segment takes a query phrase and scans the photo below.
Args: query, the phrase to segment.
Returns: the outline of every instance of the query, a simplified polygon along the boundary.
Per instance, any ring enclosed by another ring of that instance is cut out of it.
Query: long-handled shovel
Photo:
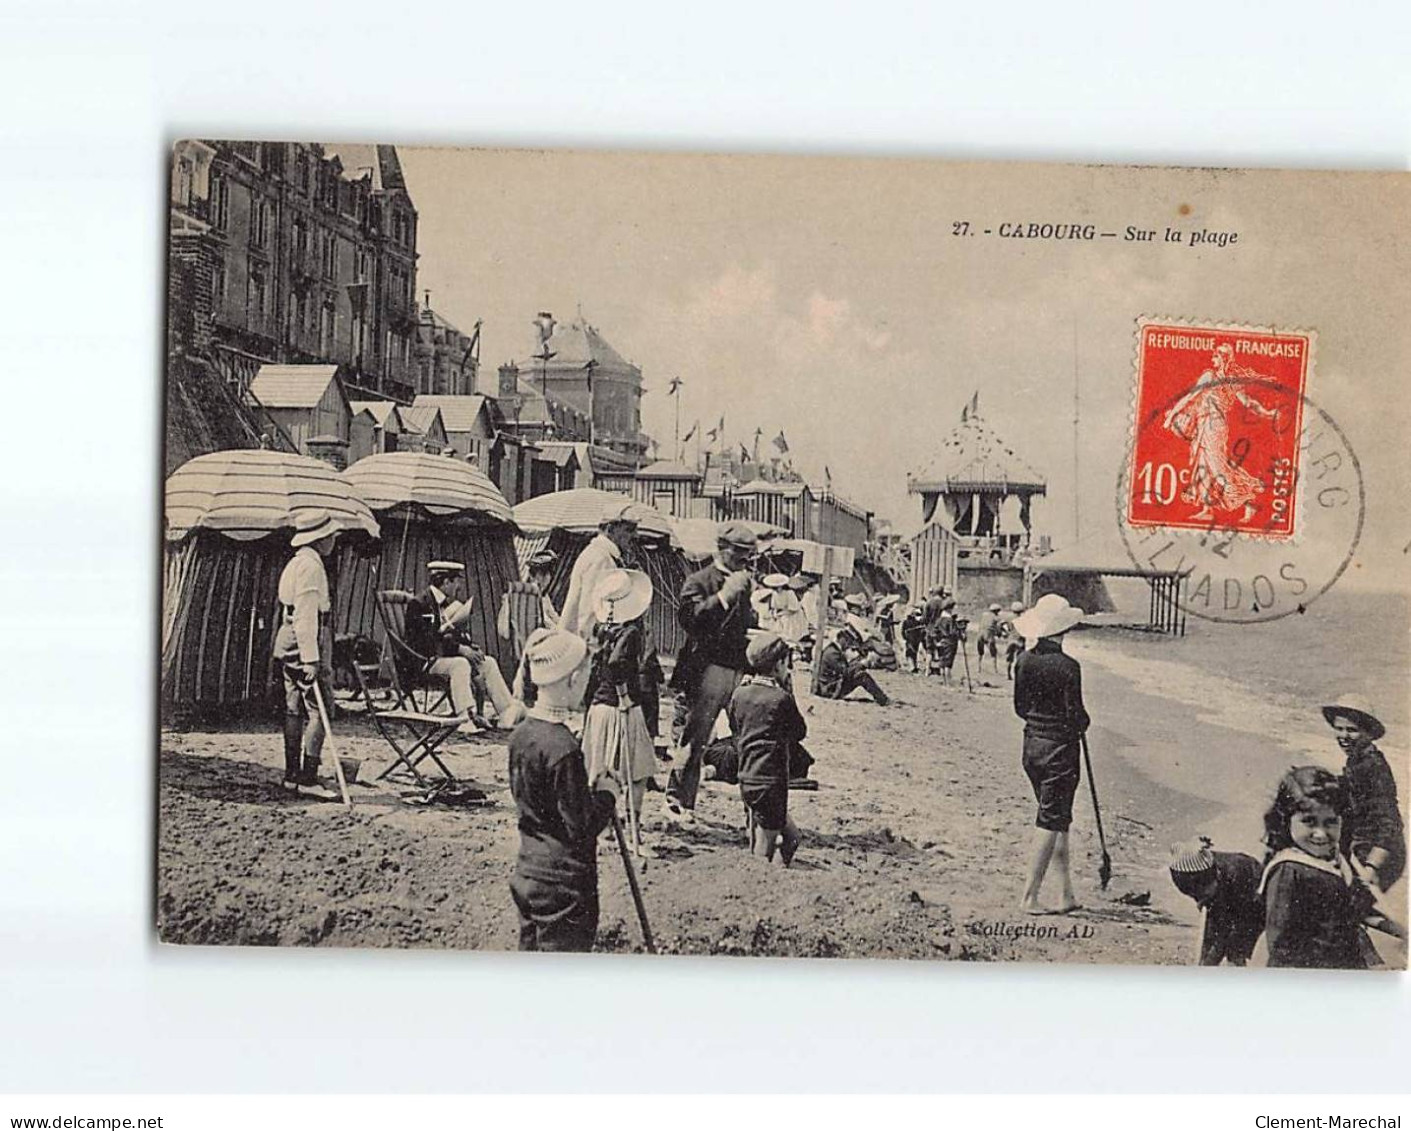
[[[1099,872],[1101,890],[1107,890],[1112,874],[1112,862],[1106,844],[1101,818],[1100,807],[1092,768],[1086,732],[1080,738],[1086,773],[1090,788],[1101,852],[1101,863]]]
[[[636,872],[633,866],[620,820],[614,810],[611,821],[615,836],[624,865],[629,886],[641,930],[646,951],[651,954],[656,954],[655,944],[641,892]]]
[[[325,744],[330,747],[337,780],[344,805],[351,811],[352,801],[347,786],[337,749],[333,746],[334,737],[319,681],[315,677],[314,688],[316,701],[325,735]]]

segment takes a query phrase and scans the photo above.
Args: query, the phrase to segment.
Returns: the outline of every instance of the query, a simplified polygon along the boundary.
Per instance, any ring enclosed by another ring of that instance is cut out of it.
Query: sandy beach
[[[791,793],[791,809],[807,840],[791,870],[745,853],[742,814],[735,786],[707,783],[695,827],[667,831],[656,818],[660,795],[648,796],[650,858],[640,879],[660,950],[667,953],[1189,964],[1196,958],[1198,911],[1171,887],[1165,866],[1169,843],[1204,830],[1222,847],[1258,852],[1259,806],[1291,756],[1279,737],[1204,717],[1180,697],[1139,690],[1152,673],[1133,661],[1118,632],[1076,633],[1070,648],[1084,663],[1086,697],[1095,720],[1090,739],[1114,876],[1107,891],[1098,890],[1099,851],[1086,784],[1075,807],[1073,870],[1083,910],[1070,916],[1027,917],[1016,910],[1034,803],[1019,763],[1020,731],[1003,674],[978,677],[973,692],[909,673],[882,674],[881,683],[902,705],[884,710],[863,699],[843,703],[804,699],[820,790]],[[286,799],[279,790],[280,740],[274,728],[161,734],[158,914],[160,938],[172,943],[514,948],[518,930],[507,887],[517,842],[502,735],[459,742],[448,760],[454,772],[484,786],[492,804],[473,811],[409,805],[410,785],[366,784],[386,761],[385,747],[365,719],[348,712],[336,727],[342,752],[365,760],[352,814],[335,804]],[[602,916],[597,948],[625,952],[642,948],[621,863],[607,834],[600,841]],[[1199,693],[1198,673],[1167,652],[1144,661],[1185,671]]]

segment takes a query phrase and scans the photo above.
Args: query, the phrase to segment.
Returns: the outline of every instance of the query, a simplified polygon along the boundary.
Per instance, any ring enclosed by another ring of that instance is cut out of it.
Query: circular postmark
[[[1301,612],[1336,583],[1348,567],[1361,538],[1365,516],[1365,489],[1358,455],[1333,417],[1304,393],[1259,376],[1218,376],[1206,373],[1196,382],[1147,407],[1138,420],[1118,474],[1116,496],[1117,527],[1131,564],[1145,574],[1176,577],[1173,600],[1187,614],[1218,622],[1258,624]]]

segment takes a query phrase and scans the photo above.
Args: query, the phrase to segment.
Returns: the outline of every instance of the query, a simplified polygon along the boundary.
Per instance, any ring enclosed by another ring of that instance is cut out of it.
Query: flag
[[[971,399],[968,406],[968,416],[975,416],[978,412],[978,390],[976,390]]]
[[[774,447],[779,451],[781,455],[788,453],[789,449],[784,433],[782,429],[772,442]]]
[[[691,427],[682,439],[683,443],[690,441],[697,431],[699,425],[699,421],[696,421]]]
[[[827,487],[831,488],[832,482],[831,475],[831,471],[825,463],[824,474],[825,472],[825,483]]]
[[[712,443],[718,439],[719,435],[719,430],[714,428],[707,431],[706,435]]]
[[[740,446],[741,461],[745,463],[749,462],[751,458],[749,450],[742,442]]]
[[[668,395],[676,395],[681,387],[685,383],[678,377],[674,377],[670,379],[668,386]]]
[[[718,434],[723,436],[725,421],[724,415],[722,415],[718,423]]]

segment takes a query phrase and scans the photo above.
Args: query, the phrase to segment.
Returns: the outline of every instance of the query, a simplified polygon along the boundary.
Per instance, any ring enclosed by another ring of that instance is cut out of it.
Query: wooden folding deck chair
[[[393,702],[390,708],[369,710],[375,726],[394,751],[396,759],[377,776],[379,781],[404,767],[421,786],[428,782],[417,766],[429,758],[449,781],[457,780],[438,755],[439,748],[469,718],[454,714],[450,701],[449,685],[444,686],[424,672],[432,659],[411,648],[405,640],[405,608],[414,595],[397,589],[376,592],[375,604],[390,650],[390,679]],[[357,668],[359,683],[366,702],[371,703],[363,671]]]

